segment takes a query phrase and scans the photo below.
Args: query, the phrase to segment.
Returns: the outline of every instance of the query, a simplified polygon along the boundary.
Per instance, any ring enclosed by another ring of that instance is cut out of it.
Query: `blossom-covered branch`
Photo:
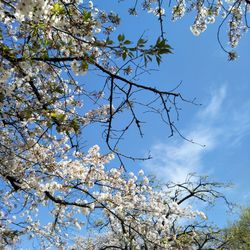
[[[191,199],[197,199],[206,203],[223,196],[219,191],[221,184],[209,182],[205,178],[180,184],[158,187],[142,170],[137,174],[126,172],[124,166],[115,169],[110,161],[117,155],[121,163],[124,157],[134,160],[138,158],[119,151],[120,142],[134,125],[143,137],[143,113],[149,111],[160,116],[170,129],[170,135],[179,132],[174,123],[173,114],[178,113],[177,100],[187,102],[177,90],[158,89],[156,83],[141,83],[139,76],[150,72],[150,65],[160,65],[163,56],[171,53],[171,48],[166,39],[163,24],[164,13],[161,1],[145,1],[144,5],[149,4],[148,9],[159,18],[161,28],[159,35],[151,43],[141,36],[133,42],[123,35],[114,32],[120,23],[120,16],[112,11],[105,11],[97,8],[93,2],[73,0],[18,0],[14,1],[0,0],[0,170],[0,249],[12,244],[21,245],[28,238],[31,245],[36,244],[42,249],[175,249],[179,247],[186,249],[194,244],[198,226],[205,221],[206,217],[203,212],[194,210],[187,202]],[[85,143],[91,136],[86,135],[87,128],[100,123],[108,151],[100,154],[100,146]],[[184,217],[189,223],[185,227],[180,222]],[[155,10],[150,9],[155,2],[159,5]],[[141,95],[142,91],[149,97],[147,101]],[[122,117],[121,123],[115,122]]]

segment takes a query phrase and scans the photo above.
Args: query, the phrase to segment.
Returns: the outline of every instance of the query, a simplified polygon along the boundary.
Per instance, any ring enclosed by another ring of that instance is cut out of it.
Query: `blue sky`
[[[249,176],[250,154],[250,86],[249,81],[250,77],[249,62],[250,58],[249,35],[244,35],[237,49],[239,56],[238,60],[233,62],[227,61],[227,56],[221,49],[216,39],[217,28],[220,21],[209,26],[207,31],[197,37],[193,36],[189,28],[193,21],[192,14],[174,23],[170,21],[169,15],[170,9],[166,9],[166,16],[164,24],[169,44],[173,47],[173,54],[165,57],[161,66],[158,71],[141,78],[141,82],[146,82],[163,89],[170,89],[174,87],[182,80],[182,84],[179,90],[187,99],[197,98],[197,103],[202,104],[196,106],[183,103],[179,103],[182,110],[180,114],[180,121],[176,124],[184,136],[206,146],[202,147],[196,144],[189,143],[176,135],[170,138],[168,128],[158,119],[151,119],[147,115],[147,122],[144,126],[144,138],[136,137],[132,134],[127,136],[124,148],[130,152],[146,155],[150,151],[153,159],[146,162],[138,162],[131,165],[144,168],[149,172],[155,174],[164,181],[183,181],[188,173],[193,172],[202,175],[209,175],[212,179],[223,182],[232,182],[235,186],[230,190],[226,190],[225,193],[229,199],[243,205],[249,205],[250,197]],[[130,1],[118,3],[110,1],[108,5],[100,7],[122,13],[122,25],[118,28],[117,33],[126,33],[129,39],[138,38],[145,30],[145,36],[149,39],[158,35],[159,29],[157,18],[144,12],[136,17],[131,17],[126,13],[126,9],[129,5]],[[219,225],[224,225],[229,220],[229,216],[225,213],[225,209],[218,206],[211,216]],[[226,30],[222,35],[223,41],[227,44]],[[101,1],[96,1],[97,5],[101,5]]]
[[[194,140],[197,144],[186,141],[176,134],[169,139],[170,132],[168,127],[160,119],[147,114],[143,118],[146,122],[143,126],[144,137],[140,138],[137,130],[132,129],[120,146],[122,152],[138,156],[147,156],[149,152],[153,158],[149,161],[139,162],[126,161],[126,168],[137,173],[141,167],[148,173],[152,173],[165,182],[169,181],[182,182],[190,172],[200,175],[209,175],[212,180],[223,182],[232,182],[234,187],[224,192],[228,199],[240,205],[250,205],[250,187],[249,183],[250,173],[250,94],[250,72],[249,68],[250,56],[249,33],[243,37],[237,49],[239,56],[237,61],[229,62],[226,55],[221,49],[216,39],[218,23],[209,26],[207,31],[198,37],[193,36],[189,28],[194,18],[191,14],[176,22],[171,22],[169,14],[171,10],[166,8],[166,17],[163,21],[169,44],[173,47],[173,54],[165,56],[159,69],[148,75],[142,75],[140,82],[155,86],[161,89],[170,90],[182,82],[179,90],[185,98],[190,99],[196,98],[196,103],[202,105],[196,105],[180,102],[178,106],[182,108],[180,119],[176,124],[178,128],[186,138]],[[136,17],[129,16],[126,10],[133,1],[104,1],[96,0],[97,7],[107,10],[114,10],[122,15],[122,25],[117,29],[116,34],[124,33],[128,39],[136,41],[144,32],[147,39],[155,41],[159,34],[159,25],[156,17],[146,13],[141,13]],[[101,136],[101,129],[92,128],[84,130],[84,146],[88,148],[95,144],[100,144],[103,152],[105,152],[105,142]],[[219,203],[209,214],[209,218],[219,225],[224,226],[233,216],[226,213],[226,207]],[[96,77],[96,72],[88,74],[80,80],[86,83],[86,87],[101,88],[105,78]],[[117,166],[117,160],[110,166]],[[87,102],[85,108],[89,109]],[[226,31],[222,36],[226,37]],[[122,118],[127,119],[126,114]],[[226,39],[222,40],[226,43]]]

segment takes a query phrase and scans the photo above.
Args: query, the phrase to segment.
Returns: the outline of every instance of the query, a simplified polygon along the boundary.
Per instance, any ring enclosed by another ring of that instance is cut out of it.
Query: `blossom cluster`
[[[95,244],[97,248],[101,243],[103,247],[111,245],[119,247],[123,247],[132,240],[132,245],[135,249],[139,249],[142,240],[146,241],[149,246],[159,246],[164,249],[174,249],[176,233],[172,231],[172,225],[179,219],[185,218],[191,220],[197,217],[206,218],[201,211],[192,211],[191,206],[182,207],[170,197],[169,190],[155,190],[147,176],[140,170],[137,177],[134,173],[125,174],[123,168],[107,168],[106,165],[114,158],[113,154],[100,155],[100,147],[96,145],[89,149],[87,153],[75,152],[68,158],[57,160],[59,153],[65,155],[68,149],[66,138],[53,141],[52,145],[42,146],[37,144],[29,150],[20,158],[14,152],[11,159],[7,157],[3,163],[4,168],[0,171],[12,185],[16,185],[17,192],[12,193],[12,188],[5,188],[6,195],[1,197],[1,203],[4,208],[1,213],[3,224],[1,234],[5,234],[19,224],[21,228],[20,233],[29,234],[31,238],[42,238],[44,244],[48,247],[55,246],[61,249],[68,249],[70,238],[74,236],[69,231],[70,226],[80,231],[86,222],[85,217],[89,220],[93,220],[97,228],[102,228],[102,234],[97,237],[97,243],[103,233],[106,240]],[[40,215],[43,211],[43,207],[50,207],[49,212],[54,219],[54,223],[45,223],[39,220]],[[15,217],[17,204],[14,200],[22,203],[24,198],[26,202],[26,209]],[[89,246],[85,238],[84,248]],[[51,245],[50,237],[54,237]],[[81,250],[83,246],[78,246]]]
[[[219,0],[212,3],[211,5],[209,2],[207,6],[205,2],[199,1],[192,2],[187,5],[186,6],[185,1],[178,1],[177,5],[173,7],[173,20],[183,17],[187,13],[191,11],[195,11],[196,13],[195,20],[193,24],[190,28],[191,32],[196,36],[198,36],[207,29],[207,25],[215,22],[216,18],[220,17],[224,19],[221,24],[228,23],[228,36],[229,44],[233,49],[237,46],[239,41],[243,34],[243,33],[247,31],[247,18],[249,10],[245,1],[239,3],[232,1],[228,1],[224,2]],[[224,49],[228,53],[231,60],[236,58],[236,56],[232,56],[236,52],[230,52]],[[218,31],[219,33],[221,28],[220,27]],[[219,41],[221,45],[221,41],[219,40]]]
[[[219,0],[211,2],[206,2],[198,0],[193,1],[177,0],[172,9],[172,20],[175,21],[183,17],[188,13],[192,12],[195,14],[194,22],[190,27],[191,32],[196,36],[198,36],[207,29],[208,24],[214,23],[216,19],[224,19],[221,24],[228,23],[228,38],[229,44],[232,49],[236,47],[240,39],[244,33],[248,30],[248,26],[247,21],[250,9],[248,1],[239,1],[241,2],[227,0],[225,1]],[[144,0],[142,4],[142,8],[155,15],[159,17],[160,15],[164,16],[165,12],[165,7],[164,2],[148,0]],[[236,58],[234,51],[228,52],[225,45],[225,51],[228,53],[231,60]],[[137,13],[136,8],[130,8],[130,13]],[[219,33],[221,28],[219,28]]]
[[[154,185],[151,178],[145,175],[141,169],[138,174],[126,173],[122,167],[118,168],[111,167],[110,161],[114,158],[114,153],[119,154],[118,149],[109,150],[106,154],[101,154],[99,146],[95,145],[86,150],[84,129],[96,123],[104,124],[111,137],[116,135],[117,130],[111,131],[112,127],[111,121],[114,115],[127,108],[131,110],[133,122],[139,127],[139,122],[134,111],[135,102],[132,95],[139,92],[130,86],[141,86],[127,80],[119,84],[120,77],[114,81],[124,70],[128,76],[134,67],[138,75],[145,72],[143,67],[135,63],[132,59],[141,61],[141,55],[151,62],[153,54],[169,52],[166,42],[158,39],[156,45],[145,49],[146,42],[142,37],[133,48],[130,41],[120,34],[116,45],[110,37],[120,23],[120,18],[116,13],[99,10],[92,1],[65,0],[61,1],[53,0],[16,0],[14,1],[0,1],[0,180],[0,248],[13,244],[17,244],[24,238],[28,236],[32,244],[38,242],[41,249],[92,249],[99,249],[113,245],[124,249],[127,244],[131,244],[131,249],[138,249],[145,244],[150,249],[174,249],[178,243],[185,249],[187,243],[178,242],[178,233],[181,229],[181,225],[176,226],[176,222],[184,218],[190,221],[198,217],[205,219],[204,214],[180,203],[173,196],[173,190],[179,193],[178,188],[160,188]],[[92,89],[85,74],[97,69],[108,75],[105,85],[97,88],[94,81]],[[158,17],[164,15],[164,9],[158,6],[156,0],[146,0],[143,7]],[[113,62],[115,58],[126,60],[127,55],[130,59],[126,62],[124,68]],[[89,228],[95,232],[100,231],[100,235],[87,238],[86,229]],[[205,10],[201,6],[199,23],[208,18]],[[240,25],[240,16],[235,9],[234,14]],[[86,237],[75,237],[85,233]],[[116,106],[118,97],[121,102]],[[192,240],[193,234],[187,237]],[[150,86],[145,89],[154,90]],[[181,10],[179,17],[183,15]]]

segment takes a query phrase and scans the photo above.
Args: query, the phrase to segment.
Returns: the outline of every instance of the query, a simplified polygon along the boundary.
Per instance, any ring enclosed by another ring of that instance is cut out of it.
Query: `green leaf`
[[[131,41],[130,40],[126,40],[125,39],[124,44],[129,45],[127,44],[131,44]]]
[[[119,34],[118,37],[118,41],[121,42],[125,40],[125,35],[123,34]]]
[[[74,130],[76,133],[79,133],[80,129],[80,127],[79,123],[78,123],[76,118],[74,118],[70,123],[70,125]]]
[[[95,55],[93,53],[88,59],[89,63],[94,63],[96,59]]]
[[[52,112],[51,114],[50,112],[50,116],[52,119],[56,119],[57,115],[57,113],[56,112]]]
[[[91,12],[89,12],[85,10],[83,10],[83,15],[82,13],[83,17],[84,22],[85,21],[89,21],[90,18],[91,20]]]
[[[52,7],[51,12],[55,14],[61,14],[65,11],[64,10],[63,6],[59,3],[55,3]]]
[[[83,71],[87,71],[89,66],[87,62],[88,61],[82,61],[81,67]]]
[[[137,42],[137,47],[142,47],[140,48],[144,47],[147,42],[147,40],[145,40],[142,38],[140,38]]]
[[[114,42],[109,38],[106,39],[106,44],[109,45],[113,44]]]
[[[125,50],[122,55],[122,59],[125,60],[126,60],[127,54],[127,52]]]
[[[57,93],[62,94],[64,93],[64,90],[58,86],[59,87],[57,87],[53,90]]]
[[[214,14],[213,11],[213,9],[211,8],[209,9],[208,10],[208,15],[211,16]]]
[[[150,61],[152,61],[152,60],[151,56],[147,55],[147,59]]]
[[[61,122],[65,121],[66,115],[67,114],[58,114],[56,119],[60,122]]]
[[[156,60],[158,65],[159,66],[161,62],[161,57],[160,56],[156,56]]]
[[[131,52],[129,52],[128,55],[131,59],[132,58],[134,57],[134,54]]]

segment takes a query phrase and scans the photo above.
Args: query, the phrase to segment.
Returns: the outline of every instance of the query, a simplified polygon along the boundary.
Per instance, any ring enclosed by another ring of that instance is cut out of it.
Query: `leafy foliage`
[[[225,236],[226,240],[225,249],[233,249],[246,250],[250,248],[250,208],[245,208],[247,209],[243,209],[239,219],[231,225],[225,230]]]

